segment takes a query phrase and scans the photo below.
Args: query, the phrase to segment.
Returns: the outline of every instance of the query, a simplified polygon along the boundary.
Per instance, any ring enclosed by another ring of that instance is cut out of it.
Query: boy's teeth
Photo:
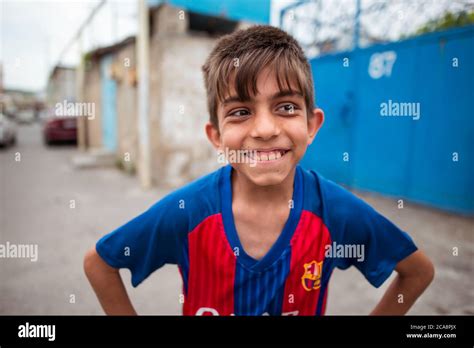
[[[287,152],[283,150],[269,151],[264,151],[262,152],[254,150],[249,150],[251,151],[247,151],[246,155],[252,160],[255,161],[260,161],[258,162],[277,160],[279,159]]]
[[[256,160],[259,161],[269,161],[276,160],[280,159],[283,155],[284,153],[278,150],[277,151],[263,152],[257,152],[256,155]]]

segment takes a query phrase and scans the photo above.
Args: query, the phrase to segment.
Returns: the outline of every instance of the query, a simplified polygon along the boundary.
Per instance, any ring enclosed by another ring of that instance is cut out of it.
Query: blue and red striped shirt
[[[136,287],[153,272],[165,264],[177,264],[183,280],[184,303],[182,312],[187,315],[324,315],[328,285],[331,274],[335,267],[345,269],[353,265],[358,268],[371,284],[378,287],[389,277],[397,263],[412,253],[417,249],[410,237],[364,202],[348,191],[315,172],[296,167],[293,195],[293,205],[285,225],[278,239],[262,259],[256,260],[246,254],[239,240],[232,213],[231,165],[227,165],[171,193],[156,203],[147,211],[100,239],[96,246],[97,252],[111,267],[131,269],[132,285]],[[353,255],[355,250],[363,250],[363,255]]]

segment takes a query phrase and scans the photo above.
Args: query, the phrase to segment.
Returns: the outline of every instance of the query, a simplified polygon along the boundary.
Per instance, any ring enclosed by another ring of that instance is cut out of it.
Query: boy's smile
[[[268,149],[262,148],[260,149],[254,149],[247,152],[246,155],[251,161],[255,161],[256,163],[261,165],[270,164],[274,163],[283,159],[283,158],[289,151],[289,149],[281,148],[272,148]]]
[[[314,109],[311,116],[308,116],[304,98],[300,91],[292,85],[292,90],[280,90],[274,72],[266,67],[259,75],[257,81],[257,93],[248,100],[240,100],[234,88],[230,90],[228,97],[218,104],[217,110],[219,130],[209,124],[205,127],[209,138],[217,150],[239,151],[245,153],[245,161],[230,162],[237,172],[242,174],[255,185],[262,186],[268,186],[281,184],[293,170],[304,154],[308,145],[312,142],[323,121],[323,112],[319,109]],[[230,86],[234,85],[232,80]]]

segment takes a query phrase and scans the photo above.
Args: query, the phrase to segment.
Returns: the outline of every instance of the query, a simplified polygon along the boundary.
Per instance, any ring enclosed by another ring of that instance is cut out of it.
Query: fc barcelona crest
[[[319,262],[313,261],[304,265],[304,273],[302,277],[302,284],[305,290],[308,291],[314,290],[320,288],[321,284],[322,267],[323,261]]]

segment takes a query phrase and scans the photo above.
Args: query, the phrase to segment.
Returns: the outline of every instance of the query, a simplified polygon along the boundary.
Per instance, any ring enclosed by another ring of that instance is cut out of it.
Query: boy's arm
[[[84,270],[88,279],[92,286],[104,311],[108,315],[135,315],[137,314],[129,298],[119,273],[119,270],[109,266],[98,254],[94,248],[87,252],[84,259]]]
[[[434,276],[434,266],[427,256],[423,252],[418,250],[398,263],[395,269],[398,273],[396,278],[392,282],[380,301],[372,311],[370,315],[404,315],[410,308],[431,282]]]

